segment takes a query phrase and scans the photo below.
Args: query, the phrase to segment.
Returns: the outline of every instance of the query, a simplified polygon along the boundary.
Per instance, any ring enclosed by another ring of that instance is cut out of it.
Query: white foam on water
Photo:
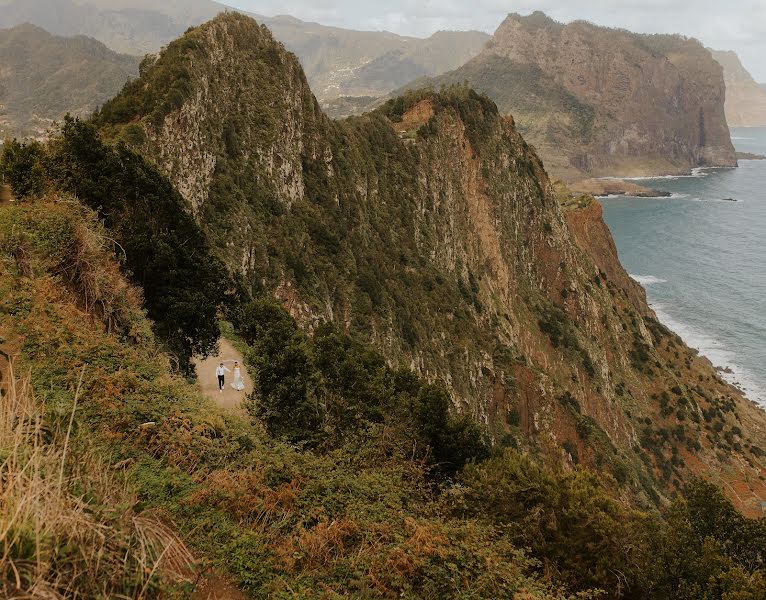
[[[755,140],[755,138],[749,137],[740,137],[732,136],[731,139],[732,140],[747,141],[751,141]]]
[[[629,181],[663,180],[672,180],[690,178],[699,178],[706,177],[718,170],[729,170],[735,167],[717,166],[708,166],[704,167],[694,167],[689,174],[665,175],[642,176],[622,177],[609,177],[603,179],[617,179]]]
[[[665,306],[661,304],[651,304],[652,308],[661,322],[682,338],[687,345],[697,350],[715,366],[719,368],[719,374],[724,380],[742,390],[749,399],[766,408],[766,390],[749,371],[736,364],[736,353],[725,347],[720,341],[705,333],[674,319],[667,311]]]
[[[634,280],[643,286],[647,286],[656,284],[667,283],[667,280],[656,277],[652,275],[638,275],[630,274],[629,276]]]

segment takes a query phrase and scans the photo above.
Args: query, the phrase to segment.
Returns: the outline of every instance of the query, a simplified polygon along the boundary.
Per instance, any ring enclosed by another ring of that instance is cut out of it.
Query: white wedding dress
[[[240,391],[244,390],[245,386],[244,380],[241,375],[240,367],[234,367],[234,380],[231,386],[234,390]]]

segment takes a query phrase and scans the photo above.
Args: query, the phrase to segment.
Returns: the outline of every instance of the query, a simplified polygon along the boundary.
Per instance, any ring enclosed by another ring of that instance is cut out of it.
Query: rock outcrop
[[[757,84],[750,74],[744,67],[736,53],[732,51],[719,51],[711,50],[714,58],[723,68],[726,87],[726,118],[730,127],[766,127],[766,90]]]
[[[739,456],[723,469],[718,434],[736,421],[757,442],[764,417],[717,377],[711,366],[655,320],[640,287],[625,274],[597,204],[590,197],[561,201],[535,152],[491,100],[465,88],[408,94],[369,114],[336,123],[324,116],[295,57],[274,41],[268,30],[245,16],[224,15],[190,32],[172,45],[96,117],[106,138],[126,141],[156,161],[182,193],[222,259],[249,280],[253,293],[274,294],[308,331],[326,319],[373,343],[394,364],[411,366],[428,378],[443,380],[452,391],[456,410],[472,414],[497,443],[519,443],[556,461],[578,460],[608,470],[638,501],[651,504],[694,473],[749,482],[739,498],[740,505],[752,508],[762,485],[755,474],[760,458]],[[668,437],[671,426],[685,433]]]
[[[509,15],[480,55],[459,69],[430,82],[435,86],[466,81],[495,100],[503,112],[513,114],[523,135],[537,148],[551,173],[570,180],[603,175],[644,175],[685,172],[700,166],[736,166],[736,161],[724,114],[725,91],[722,70],[705,48],[696,40],[670,35],[644,35],[577,22],[563,25],[538,12],[529,16]]]

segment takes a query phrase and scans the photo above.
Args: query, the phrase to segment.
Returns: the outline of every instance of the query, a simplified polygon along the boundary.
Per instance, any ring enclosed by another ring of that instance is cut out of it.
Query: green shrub
[[[218,340],[217,311],[234,302],[242,289],[212,252],[201,230],[187,211],[184,201],[164,176],[146,160],[122,144],[112,148],[101,142],[95,129],[89,124],[67,117],[58,136],[45,147],[34,144],[27,146],[12,145],[3,153],[2,168],[16,190],[34,194],[45,185],[70,193],[98,213],[114,237],[115,249],[130,280],[144,290],[145,304],[158,336],[176,357],[182,370],[190,371],[190,356],[211,352]],[[28,172],[33,161],[34,182],[21,175]]]

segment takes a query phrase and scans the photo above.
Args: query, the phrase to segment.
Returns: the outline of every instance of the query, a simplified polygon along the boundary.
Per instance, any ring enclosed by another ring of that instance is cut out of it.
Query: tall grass
[[[158,597],[162,591],[183,582],[190,573],[192,556],[170,527],[154,516],[133,511],[136,499],[112,467],[72,435],[80,389],[74,395],[71,416],[60,428],[46,422],[44,407],[37,402],[27,379],[18,381],[10,365],[0,381],[0,597],[12,599],[41,598],[49,599],[72,598],[148,599]]]

